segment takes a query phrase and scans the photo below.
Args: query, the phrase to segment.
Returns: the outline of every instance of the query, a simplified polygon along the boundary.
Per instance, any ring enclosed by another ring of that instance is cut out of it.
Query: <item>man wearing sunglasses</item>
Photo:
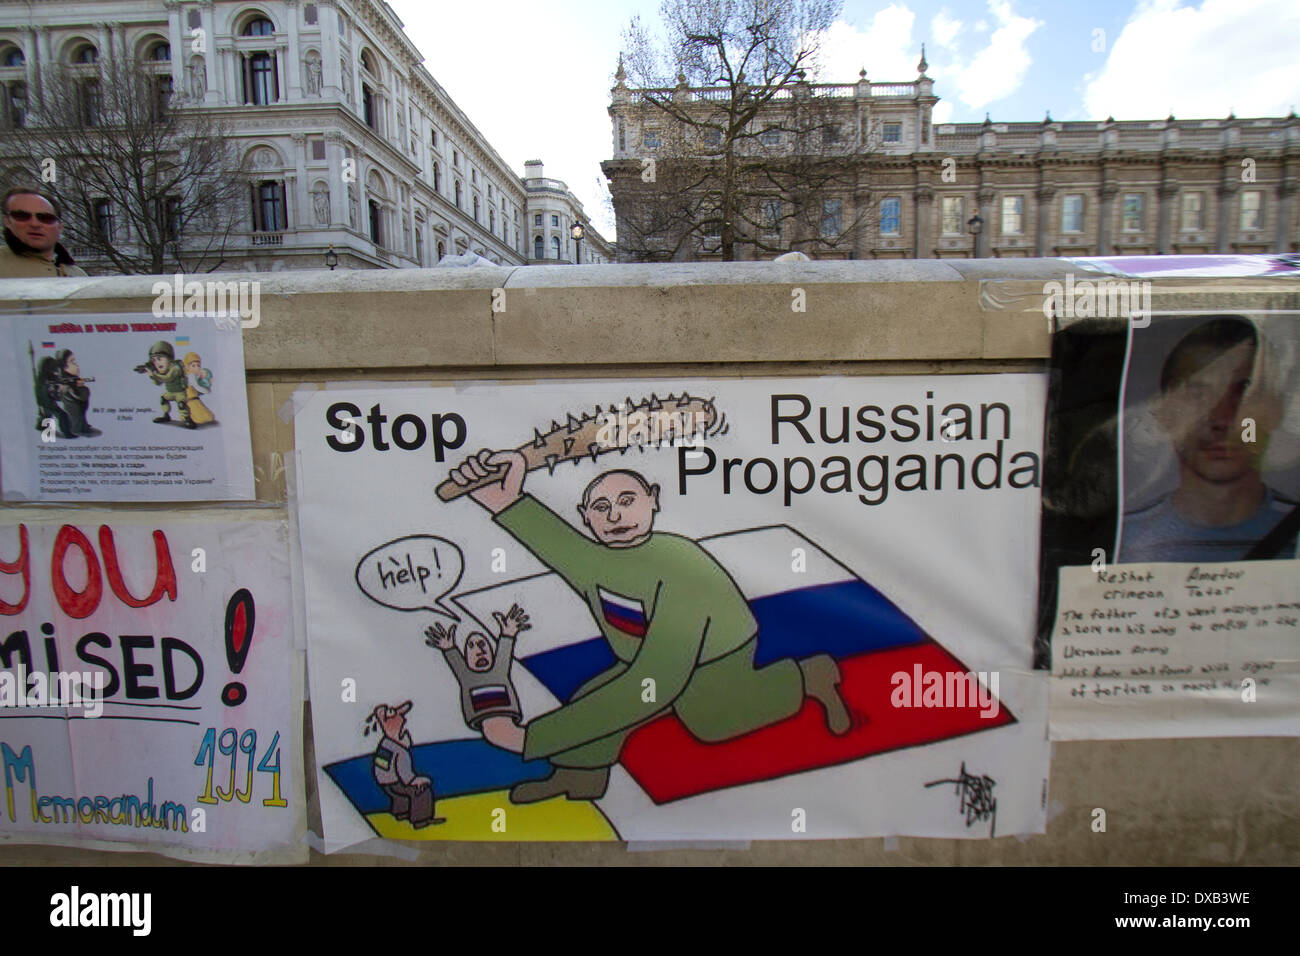
[[[7,191],[3,200],[3,228],[4,244],[0,248],[0,278],[86,276],[85,272],[73,263],[73,259],[59,242],[63,225],[56,201],[44,194],[27,189],[18,188]]]

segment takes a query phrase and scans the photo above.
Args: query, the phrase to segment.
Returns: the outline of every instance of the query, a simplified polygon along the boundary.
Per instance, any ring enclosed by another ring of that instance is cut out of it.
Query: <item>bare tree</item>
[[[55,195],[65,210],[64,242],[123,273],[149,274],[214,270],[222,266],[230,234],[241,224],[248,193],[247,179],[233,158],[228,130],[208,112],[173,91],[169,64],[110,58],[98,63],[56,65],[45,72],[30,120],[14,139],[23,152],[30,179]]]
[[[628,103],[615,120],[632,123],[643,138],[645,159],[608,170],[623,179],[616,196],[620,248],[631,258],[649,261],[675,259],[688,245],[732,261],[746,247],[753,253],[777,253],[793,248],[846,249],[870,217],[862,158],[871,148],[848,87],[828,88],[808,83],[808,75],[817,69],[821,38],[840,13],[841,0],[664,0],[660,10],[663,39],[658,41],[638,18],[630,24],[617,81],[631,80]]]

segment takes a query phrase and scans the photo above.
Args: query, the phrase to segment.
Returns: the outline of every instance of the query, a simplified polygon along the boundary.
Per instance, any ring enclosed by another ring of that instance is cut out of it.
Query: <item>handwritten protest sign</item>
[[[237,859],[252,851],[287,851],[304,825],[297,735],[301,697],[296,693],[285,523],[283,517],[249,512],[175,514],[5,509],[0,515],[0,752],[5,774],[5,806],[0,811],[0,836],[22,842],[72,843]]]

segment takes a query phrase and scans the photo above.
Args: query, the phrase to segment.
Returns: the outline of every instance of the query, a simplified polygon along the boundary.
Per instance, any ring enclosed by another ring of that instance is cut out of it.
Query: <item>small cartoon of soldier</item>
[[[179,409],[181,425],[191,430],[197,427],[193,421],[186,399],[186,377],[184,367],[176,362],[173,346],[168,341],[159,341],[150,347],[148,363],[136,366],[134,370],[138,373],[147,373],[154,384],[163,386],[164,390],[160,399],[161,415],[152,420],[157,423],[171,422],[171,405],[174,401]]]

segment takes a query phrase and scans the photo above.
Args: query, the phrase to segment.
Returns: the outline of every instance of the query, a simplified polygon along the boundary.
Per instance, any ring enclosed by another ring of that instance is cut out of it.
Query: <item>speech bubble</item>
[[[401,611],[429,610],[459,621],[462,617],[441,601],[459,584],[464,568],[463,555],[459,547],[447,539],[432,535],[421,534],[402,537],[386,543],[367,553],[358,563],[354,574],[357,585],[366,596],[382,606]]]

